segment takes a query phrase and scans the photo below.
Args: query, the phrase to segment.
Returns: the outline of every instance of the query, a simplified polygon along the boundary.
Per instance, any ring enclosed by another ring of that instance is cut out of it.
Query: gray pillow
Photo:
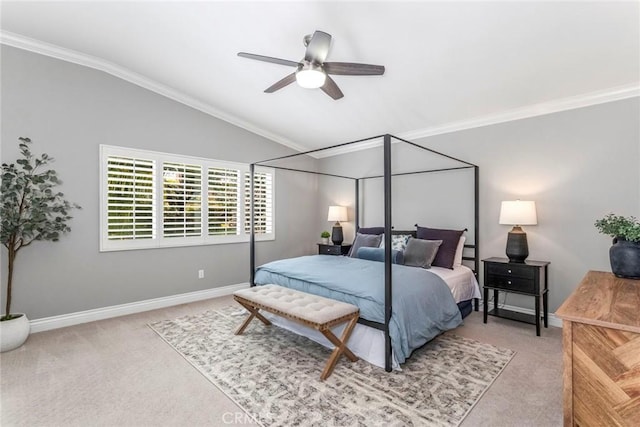
[[[381,235],[365,234],[357,233],[349,255],[351,257],[356,258],[358,253],[358,249],[362,247],[378,247],[381,239]]]
[[[426,240],[410,238],[407,244],[407,246],[404,252],[404,264],[408,266],[412,266],[430,269],[432,263],[435,258],[439,248],[442,243],[442,240]]]

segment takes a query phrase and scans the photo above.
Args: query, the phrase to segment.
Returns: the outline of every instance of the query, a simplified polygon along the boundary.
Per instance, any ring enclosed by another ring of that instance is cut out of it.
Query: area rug
[[[362,360],[352,363],[342,356],[331,376],[324,383],[318,379],[331,351],[306,338],[277,327],[266,327],[255,319],[241,336],[232,334],[245,318],[245,314],[239,315],[238,307],[230,306],[222,309],[154,323],[148,325],[192,365],[239,406],[259,425],[266,426],[457,426],[507,365],[516,352],[447,333],[441,335],[413,353],[400,370],[389,373]]]

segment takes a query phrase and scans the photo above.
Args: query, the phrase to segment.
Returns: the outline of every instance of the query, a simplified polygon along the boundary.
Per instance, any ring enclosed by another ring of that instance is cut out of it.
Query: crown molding
[[[628,85],[619,86],[547,102],[529,105],[493,114],[431,127],[397,134],[399,138],[413,140],[438,135],[476,128],[534,117],[606,103],[640,96],[640,82]]]
[[[0,30],[0,43],[10,46],[102,71],[190,107],[231,124],[300,152],[307,151],[305,147],[296,144],[288,139],[260,128],[198,100],[140,74],[134,72],[109,61],[83,53],[3,30]]]
[[[167,86],[106,60],[3,30],[0,30],[0,43],[102,71],[149,90],[270,140],[288,147],[299,152],[305,152],[309,149],[299,145],[284,137],[267,131]],[[534,117],[626,99],[640,96],[640,82],[627,85],[614,87],[607,89],[503,111],[498,113],[421,129],[401,133],[393,132],[400,138],[412,140]],[[380,145],[381,141],[373,141],[366,144],[357,144],[310,154],[313,158],[323,158],[367,149]]]
[[[534,104],[514,109],[508,110],[495,114],[477,117],[467,120],[459,121],[407,132],[393,134],[400,138],[413,141],[423,138],[450,133],[519,120],[581,108],[640,96],[640,83],[625,85],[542,103]],[[345,146],[314,153],[314,157],[319,158],[329,157],[368,149],[382,145],[382,140],[374,140],[365,144],[354,144],[354,146]]]

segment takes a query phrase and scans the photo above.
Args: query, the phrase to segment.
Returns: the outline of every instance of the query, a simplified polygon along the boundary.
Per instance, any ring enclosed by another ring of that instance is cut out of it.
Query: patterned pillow
[[[401,234],[397,235],[391,235],[392,243],[391,241],[392,250],[404,251],[410,238],[413,237],[410,235]],[[382,237],[379,248],[384,248],[384,243],[385,239],[383,234]]]

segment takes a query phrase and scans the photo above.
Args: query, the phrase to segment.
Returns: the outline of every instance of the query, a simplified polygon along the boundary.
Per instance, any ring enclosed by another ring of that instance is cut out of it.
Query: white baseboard
[[[535,310],[533,309],[524,308],[516,306],[508,305],[499,305],[499,307],[509,310],[526,314],[535,315]],[[548,324],[551,326],[562,328],[562,319],[556,317],[554,313],[548,313]],[[483,311],[483,304],[481,299],[480,302],[480,311]],[[490,302],[490,306],[492,305]]]
[[[45,331],[105,319],[152,310],[229,295],[238,290],[248,288],[249,283],[242,283],[215,288],[136,302],[78,312],[32,320],[30,321],[32,333]],[[535,310],[509,305],[503,305],[500,307],[510,310],[533,315]],[[549,326],[562,327],[562,320],[556,317],[553,313],[549,313]],[[480,301],[480,312],[483,308],[482,300]]]
[[[136,313],[182,304],[228,295],[238,290],[250,287],[248,283],[243,283],[232,285],[158,298],[95,309],[55,316],[32,320],[30,322],[32,333],[45,331],[79,324]]]

